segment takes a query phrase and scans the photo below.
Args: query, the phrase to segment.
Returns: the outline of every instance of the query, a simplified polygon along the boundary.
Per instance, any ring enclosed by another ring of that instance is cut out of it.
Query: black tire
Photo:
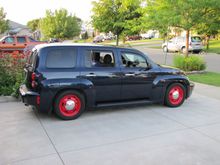
[[[183,53],[183,55],[186,51],[186,47],[182,47],[181,49],[181,53]]]
[[[185,102],[186,94],[186,89],[182,84],[178,83],[174,83],[170,85],[169,85],[166,91],[164,100],[164,104],[169,107],[178,107],[183,104],[184,100]],[[178,97],[174,95],[174,91],[175,92],[178,91]],[[178,98],[173,98],[176,97]]]
[[[85,99],[83,95],[79,92],[74,90],[67,90],[69,91],[65,91],[59,94],[55,101],[54,105],[54,109],[57,116],[62,119],[65,120],[72,120],[77,118],[84,112],[85,108]],[[74,102],[74,106],[73,110],[67,110],[63,104],[68,105],[63,102],[72,101]]]

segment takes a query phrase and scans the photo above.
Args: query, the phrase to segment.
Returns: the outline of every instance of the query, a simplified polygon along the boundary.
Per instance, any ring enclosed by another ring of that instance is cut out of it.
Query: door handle
[[[90,73],[85,76],[87,77],[95,77],[97,76],[93,73]]]
[[[135,74],[133,73],[126,73],[125,76],[135,76]]]

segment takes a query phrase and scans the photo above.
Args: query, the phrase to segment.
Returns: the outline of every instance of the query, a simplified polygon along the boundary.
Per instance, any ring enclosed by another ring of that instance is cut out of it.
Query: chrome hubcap
[[[68,100],[65,105],[65,109],[68,110],[73,110],[75,106],[75,102],[72,100]]]
[[[173,99],[178,99],[179,97],[179,92],[178,91],[174,91],[172,95]]]

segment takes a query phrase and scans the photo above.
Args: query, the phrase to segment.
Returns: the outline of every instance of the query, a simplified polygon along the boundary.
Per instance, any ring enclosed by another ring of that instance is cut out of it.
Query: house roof
[[[28,28],[28,27],[19,23],[9,20],[9,26],[11,30],[12,30],[20,28],[18,29],[24,29]]]

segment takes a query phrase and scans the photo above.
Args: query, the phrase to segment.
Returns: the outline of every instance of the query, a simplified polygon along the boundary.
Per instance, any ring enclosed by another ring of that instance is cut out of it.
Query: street
[[[85,112],[79,119],[70,121],[62,121],[53,115],[51,116],[34,111],[29,107],[25,107],[21,102],[4,102],[0,103],[0,127],[1,131],[0,138],[0,164],[16,164],[23,165],[36,164],[53,165],[57,164],[98,165],[104,165],[121,164],[132,165],[136,164],[143,165],[149,164],[154,165],[184,165],[188,164],[211,165],[218,165],[220,160],[220,136],[219,132],[220,126],[220,113],[219,109],[220,103],[220,94],[213,91],[219,91],[218,87],[208,86],[209,92],[205,91],[207,85],[197,84],[192,96],[179,108],[170,108],[159,105],[151,105],[111,108],[92,110]]]
[[[133,46],[133,48],[137,49],[145,53],[154,61],[160,64],[173,65],[173,58],[176,53],[167,53],[167,57],[165,60],[166,55],[163,51],[161,47],[161,49],[157,49],[149,48],[149,47],[145,45],[143,46],[139,45],[137,46]],[[205,70],[215,72],[220,72],[220,55],[219,55],[212,53],[208,53],[206,54],[202,54],[204,55],[198,54],[198,56],[202,56],[205,60],[207,64],[207,69]],[[156,45],[153,46],[162,46],[158,44]],[[166,59],[166,64],[165,62]],[[152,46],[151,44],[150,46]]]

